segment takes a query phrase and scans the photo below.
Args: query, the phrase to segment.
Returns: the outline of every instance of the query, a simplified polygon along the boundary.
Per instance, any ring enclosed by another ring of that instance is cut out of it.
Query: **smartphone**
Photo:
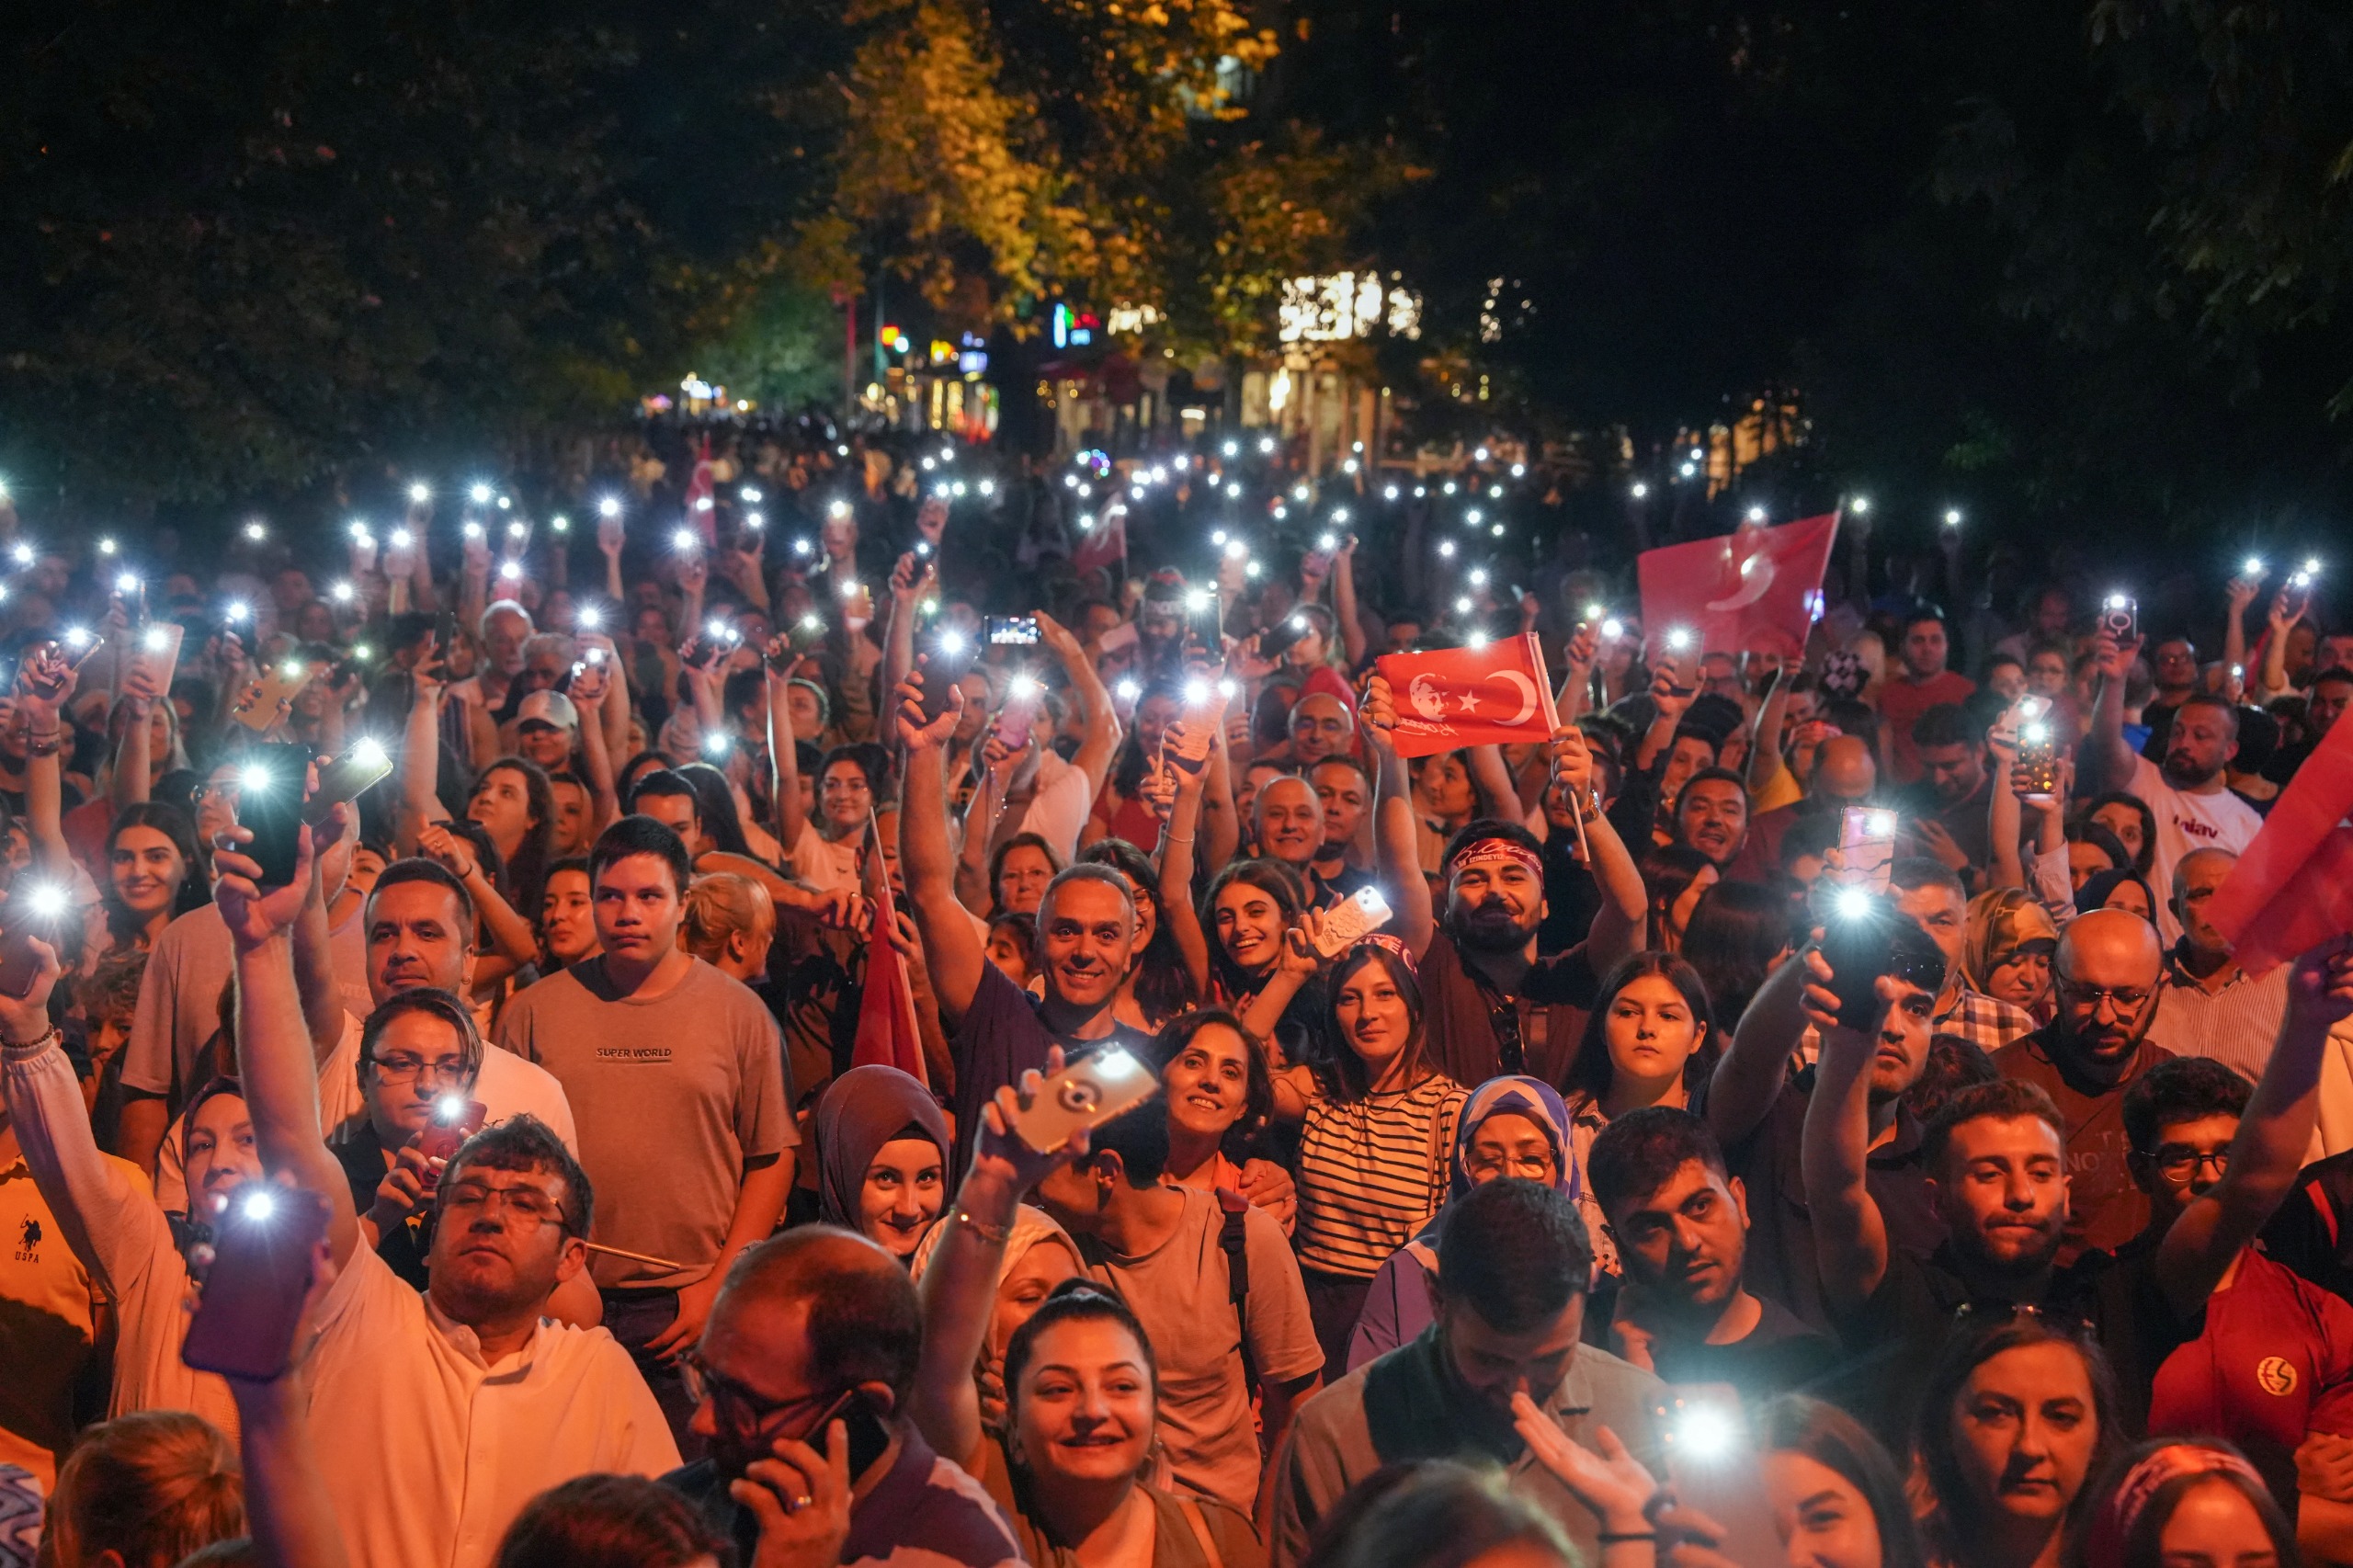
[[[451,656],[456,644],[458,634],[457,618],[454,610],[444,608],[438,615],[435,623],[436,649],[445,666]]]
[[[1881,895],[1888,892],[1898,816],[1893,810],[1876,807],[1852,807],[1843,810],[1839,845],[1846,868],[1838,879],[1839,884]]]
[[[826,1450],[828,1426],[837,1418],[846,1425],[848,1471],[853,1481],[863,1475],[887,1452],[892,1437],[860,1391],[854,1388],[842,1393],[813,1423],[803,1440],[822,1453]]]
[[[2018,727],[2018,767],[2026,780],[2029,798],[2042,801],[2054,800],[2059,779],[2059,750],[2054,730],[2047,719],[2039,717],[2023,722]]]
[[[1121,621],[1102,634],[1097,644],[1098,652],[1105,654],[1115,653],[1135,645],[1139,640],[1139,632],[1134,621]]]
[[[350,801],[393,772],[393,762],[386,747],[371,737],[361,737],[344,753],[321,765],[317,790],[304,807],[303,820],[314,825],[324,824],[335,805]]]
[[[1101,1126],[1158,1093],[1161,1085],[1151,1069],[1128,1051],[1114,1047],[1082,1056],[1045,1081],[1030,1106],[1013,1114],[1013,1131],[1040,1154],[1060,1149],[1074,1132]]]
[[[926,653],[917,658],[917,672],[922,676],[920,710],[925,725],[935,722],[947,712],[967,663],[962,657],[943,653]]]
[[[992,616],[985,619],[985,634],[988,643],[993,646],[1035,646],[1040,640],[1038,619],[1034,616]]]
[[[1723,1528],[1716,1550],[1744,1568],[1779,1568],[1786,1560],[1761,1460],[1736,1389],[1722,1384],[1671,1385],[1653,1408],[1672,1492],[1677,1506],[1702,1515]]]
[[[487,1108],[483,1102],[448,1094],[437,1104],[432,1119],[419,1135],[419,1151],[429,1159],[448,1160],[453,1156],[467,1140],[482,1130],[487,1119]]]
[[[1837,1020],[1845,1028],[1869,1031],[1881,1010],[1875,983],[1893,965],[1893,922],[1902,918],[1883,893],[1849,887],[1839,890],[1824,925],[1820,949],[1834,975],[1830,988],[1839,1002]]]
[[[1315,945],[1325,960],[1333,959],[1392,920],[1393,913],[1377,888],[1367,886],[1338,905],[1325,916],[1323,934]]]
[[[1033,678],[1022,676],[1010,683],[1007,697],[998,714],[995,729],[998,739],[1009,749],[1017,751],[1028,745],[1043,691]]]
[[[288,660],[267,666],[233,710],[233,718],[256,734],[266,733],[280,721],[286,709],[309,681],[310,666],[298,660]]]
[[[237,821],[254,835],[243,851],[259,863],[263,886],[284,886],[292,881],[299,858],[299,834],[303,821],[303,801],[311,756],[308,748],[298,744],[274,744],[251,748],[245,753],[241,770]]]
[[[193,1369],[256,1381],[272,1381],[286,1372],[311,1280],[315,1252],[328,1227],[329,1207],[318,1194],[250,1180],[233,1189],[212,1227],[215,1256],[184,1338],[183,1359]]]
[[[71,912],[71,898],[64,886],[21,878],[12,886],[5,906],[0,906],[0,993],[19,999],[29,994],[39,977],[41,961],[29,945],[36,937],[58,951],[62,924]]]
[[[1211,589],[1196,589],[1188,596],[1188,604],[1196,624],[1196,631],[1211,660],[1222,660],[1224,655],[1224,639],[1222,595]]]
[[[1162,757],[1189,774],[1200,772],[1205,766],[1215,737],[1216,726],[1213,719],[1206,717],[1198,721],[1184,721],[1171,726],[1163,737]]]
[[[185,629],[177,622],[159,621],[149,624],[139,634],[134,663],[150,674],[155,690],[160,694],[168,693],[185,636]]]
[[[2284,614],[2290,625],[2303,619],[2310,606],[2312,576],[2308,572],[2299,571],[2290,576],[2280,593]]]
[[[2128,644],[2137,638],[2137,604],[2131,596],[2120,593],[2112,593],[2104,599],[2098,620],[2099,629],[2109,633],[2120,645]]]

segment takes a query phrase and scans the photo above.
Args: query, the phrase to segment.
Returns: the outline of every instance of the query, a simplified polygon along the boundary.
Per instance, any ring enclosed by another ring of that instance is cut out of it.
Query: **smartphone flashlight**
[[[354,743],[351,751],[353,760],[364,767],[372,768],[385,766],[390,760],[388,752],[381,742],[372,737],[363,737]]]
[[[1850,920],[1866,918],[1873,912],[1874,901],[1868,892],[1859,887],[1842,888],[1837,893],[1834,903],[1835,911],[1839,917]]]
[[[597,507],[600,517],[612,518],[621,516],[622,505],[619,498],[608,495],[599,500]]]
[[[233,624],[244,622],[250,618],[251,610],[249,606],[242,602],[232,602],[225,608],[225,619]]]
[[[569,533],[569,517],[563,514],[556,514],[549,520],[551,530],[560,534]]]
[[[1318,551],[1326,554],[1336,553],[1339,542],[1335,535],[1327,532],[1319,536],[1317,542]]]
[[[28,906],[37,918],[51,919],[65,914],[70,904],[70,896],[66,887],[58,883],[45,882],[30,885],[26,893]]]
[[[89,646],[93,640],[93,635],[86,627],[74,626],[67,629],[63,634],[63,641],[70,648],[81,649]]]
[[[690,529],[683,527],[675,530],[672,537],[673,549],[683,553],[694,551],[698,544],[698,536]]]
[[[486,504],[492,499],[494,493],[493,489],[488,483],[477,483],[470,487],[469,494],[471,500],[477,505]]]
[[[593,631],[598,629],[601,623],[601,613],[594,605],[580,607],[575,613],[575,626],[580,629]]]
[[[1007,690],[1010,697],[1026,700],[1037,697],[1041,691],[1040,686],[1033,677],[1024,675],[1015,676],[1009,684]]]
[[[2249,556],[2243,563],[2243,574],[2249,577],[2260,577],[2264,571],[2264,563],[2259,557]]]
[[[1601,629],[1603,637],[1614,640],[1623,637],[1626,629],[1623,622],[1614,618],[1603,621]]]
[[[484,536],[484,531],[480,523],[472,521],[468,521],[462,525],[462,535],[469,540],[482,540]]]
[[[722,733],[713,733],[704,737],[701,747],[706,753],[714,756],[724,756],[730,749],[729,737]]]
[[[430,499],[432,492],[429,485],[422,482],[412,483],[408,490],[408,497],[413,504],[421,504]]]
[[[1894,835],[1897,825],[1896,812],[1891,811],[1882,810],[1870,812],[1867,818],[1867,826],[1871,836],[1878,838],[1891,837]]]
[[[167,635],[160,626],[151,626],[142,636],[142,644],[144,651],[152,653],[162,653],[167,648],[169,640]]]
[[[822,633],[825,629],[825,624],[822,619],[813,613],[804,615],[799,623],[801,630],[813,633]]]
[[[1183,694],[1188,705],[1199,707],[1207,703],[1211,696],[1211,684],[1206,679],[1196,677],[1186,682]]]
[[[1677,627],[1668,630],[1665,639],[1666,646],[1672,651],[1679,653],[1688,650],[1693,641],[1693,635],[1688,629]]]
[[[414,537],[406,528],[396,528],[389,534],[389,541],[394,549],[405,549],[411,546]]]
[[[1115,693],[1120,699],[1131,704],[1140,699],[1142,688],[1140,683],[1131,677],[1123,677],[1115,687]]]
[[[2129,608],[2131,602],[2130,596],[2120,592],[2113,592],[2108,596],[2105,604],[2106,608],[2111,610],[2120,610]]]
[[[465,1114],[467,1101],[464,1096],[457,1094],[444,1095],[437,1103],[436,1111],[437,1119],[446,1125],[457,1125],[461,1121]]]
[[[245,1192],[238,1199],[239,1211],[249,1221],[266,1222],[274,1217],[277,1207],[277,1199],[267,1187],[267,1183],[253,1182],[246,1184],[252,1189]]]
[[[1739,1425],[1729,1412],[1715,1404],[1696,1403],[1686,1406],[1677,1421],[1675,1436],[1679,1451],[1697,1460],[1722,1459],[1733,1451],[1740,1436]]]
[[[2021,731],[2021,740],[2028,744],[2040,746],[2048,743],[2051,738],[2050,726],[2039,722],[2025,725]]]
[[[795,555],[806,557],[813,553],[813,547],[809,540],[802,538],[794,540],[792,548]]]

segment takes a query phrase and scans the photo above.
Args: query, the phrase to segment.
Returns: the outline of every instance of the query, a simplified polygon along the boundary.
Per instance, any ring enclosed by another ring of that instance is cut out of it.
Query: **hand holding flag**
[[[1544,659],[1532,633],[1478,647],[1383,655],[1375,664],[1389,694],[1381,717],[1389,722],[1392,748],[1401,758],[1429,756],[1483,744],[1546,743],[1558,726]],[[1376,722],[1369,703],[1366,722]]]

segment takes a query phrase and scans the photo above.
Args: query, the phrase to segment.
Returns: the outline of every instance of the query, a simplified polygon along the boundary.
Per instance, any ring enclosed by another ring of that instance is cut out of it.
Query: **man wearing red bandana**
[[[1427,1007],[1427,1048],[1429,1062],[1459,1083],[1476,1084],[1501,1074],[1524,1074],[1557,1085],[1563,1081],[1598,991],[1598,977],[1642,946],[1646,911],[1644,892],[1634,861],[1592,801],[1591,759],[1580,731],[1565,726],[1552,740],[1553,771],[1566,799],[1578,804],[1591,866],[1605,898],[1586,937],[1561,953],[1539,959],[1536,935],[1546,912],[1540,844],[1524,824],[1492,819],[1472,822],[1449,842],[1444,863],[1443,908],[1437,908],[1417,864],[1415,818],[1406,770],[1391,744],[1396,710],[1387,681],[1374,676],[1361,714],[1379,767],[1376,832],[1381,885],[1392,898],[1396,915],[1389,929],[1414,955]]]

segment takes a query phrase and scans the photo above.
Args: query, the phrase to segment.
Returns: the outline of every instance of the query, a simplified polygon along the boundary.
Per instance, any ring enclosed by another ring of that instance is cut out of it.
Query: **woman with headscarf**
[[[1452,1155],[1449,1206],[1476,1187],[1505,1176],[1540,1181],[1575,1198],[1575,1165],[1569,1156],[1572,1126],[1566,1106],[1556,1090],[1532,1076],[1501,1076],[1486,1081],[1470,1094],[1459,1115]],[[1387,1261],[1374,1277],[1348,1346],[1347,1368],[1353,1369],[1415,1339],[1435,1320],[1432,1287],[1438,1269],[1438,1245],[1448,1214],[1445,1210]]]
[[[951,1144],[944,1116],[929,1091],[910,1074],[892,1067],[866,1064],[838,1075],[819,1099],[814,1119],[820,1167],[821,1219],[865,1234],[903,1261],[911,1259],[946,1199],[945,1175]]]
[[[1016,1210],[996,1268],[994,1303],[979,1358],[971,1368],[939,1368],[927,1357],[918,1366],[918,1383],[927,1374],[944,1382],[964,1376],[977,1385],[983,1425],[1002,1426],[1006,1393],[1001,1378],[1005,1355],[1013,1335],[1036,1312],[1057,1285],[1084,1272],[1075,1244],[1058,1222],[1041,1210],[1024,1203]],[[934,1225],[913,1256],[912,1271],[920,1290],[946,1228]]]
[[[1980,893],[1969,903],[1962,966],[1965,983],[1972,989],[2025,1008],[2040,1025],[2050,1021],[2055,1009],[2052,990],[2052,964],[2058,939],[2058,927],[2044,906],[2029,892],[2016,888],[2000,888]]]
[[[2076,892],[2076,909],[2085,913],[2104,908],[2117,908],[2132,912],[2154,924],[2157,903],[2148,881],[2140,872],[2128,869],[2097,873],[2086,879]]]

